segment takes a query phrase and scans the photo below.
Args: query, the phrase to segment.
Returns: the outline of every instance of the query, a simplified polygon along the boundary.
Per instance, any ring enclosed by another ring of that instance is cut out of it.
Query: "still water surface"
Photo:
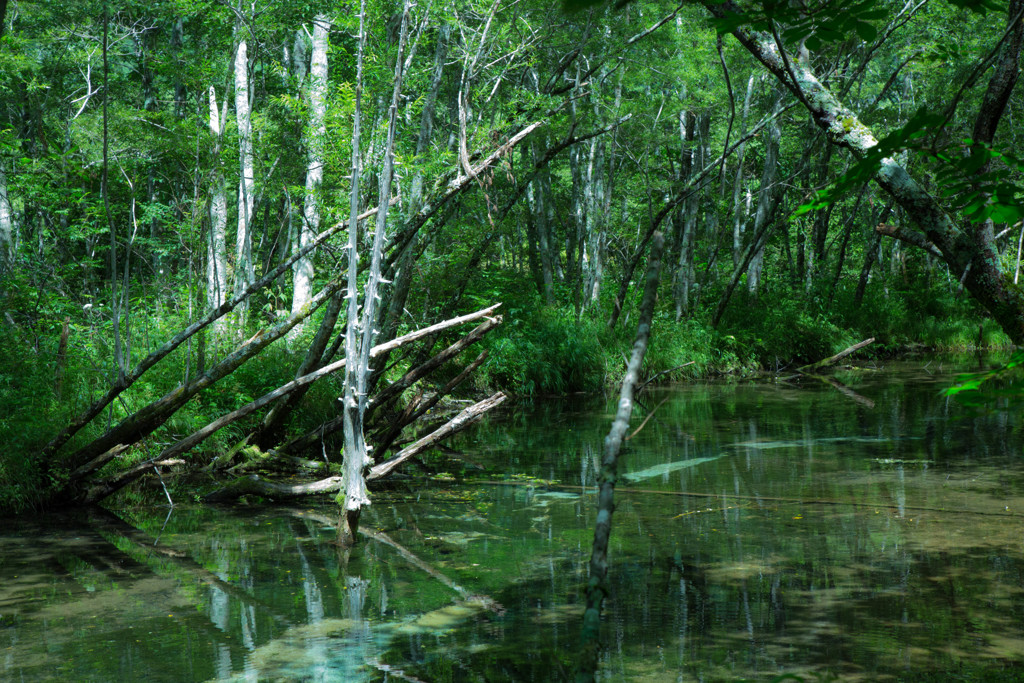
[[[1024,435],[1019,415],[1005,412],[967,419],[958,405],[940,395],[956,368],[937,362],[891,364],[837,375],[853,391],[842,394],[831,386],[725,382],[670,387],[645,393],[634,417],[634,429],[651,410],[654,415],[627,445],[613,526],[610,575],[613,598],[606,607],[601,681],[705,681],[768,680],[781,673],[797,673],[809,680],[1024,680]],[[337,508],[327,504],[220,508],[192,505],[184,482],[173,491],[177,507],[139,507],[5,524],[0,534],[0,679],[79,681],[555,681],[568,679],[573,667],[594,518],[597,461],[614,403],[563,400],[507,411],[451,444],[461,458],[435,464],[455,477],[450,483],[410,480],[376,495],[363,545],[347,553],[334,544]]]

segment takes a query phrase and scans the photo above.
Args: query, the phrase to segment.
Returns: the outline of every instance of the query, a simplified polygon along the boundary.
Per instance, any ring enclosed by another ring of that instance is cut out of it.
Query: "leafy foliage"
[[[986,372],[964,374],[958,377],[958,383],[944,391],[946,396],[950,396],[969,408],[975,413],[997,410],[1019,410],[1024,404],[1024,348],[1014,352],[1004,364]]]
[[[818,191],[816,199],[799,206],[794,215],[799,216],[825,208],[853,189],[862,186],[876,175],[884,160],[910,150],[936,167],[935,177],[939,184],[940,194],[973,223],[991,220],[1000,223],[1013,223],[1024,217],[1022,201],[1024,190],[1020,180],[1024,174],[1024,160],[1010,149],[1001,149],[966,138],[959,144],[950,144],[940,149],[935,148],[933,141],[940,133],[946,117],[922,107],[901,127],[885,137],[828,188]]]

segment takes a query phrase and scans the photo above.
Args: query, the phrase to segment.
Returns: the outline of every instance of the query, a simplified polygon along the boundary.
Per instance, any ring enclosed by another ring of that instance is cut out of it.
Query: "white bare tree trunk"
[[[343,409],[345,493],[342,542],[349,545],[355,543],[361,509],[370,504],[366,481],[366,469],[371,463],[363,433],[363,420],[367,406],[368,380],[372,372],[369,365],[371,348],[376,334],[374,329],[388,206],[392,185],[398,104],[401,93],[405,44],[408,32],[409,0],[404,3],[394,77],[394,87],[388,115],[388,128],[380,174],[379,196],[381,202],[377,213],[368,275],[361,314],[359,316],[356,274],[357,258],[357,229],[359,154],[358,140],[362,81],[362,65],[364,41],[365,0],[361,0],[354,124],[353,129],[353,153],[351,209],[348,261],[348,325],[346,339],[346,370]]]
[[[11,269],[13,265],[14,241],[15,232],[14,228],[13,211],[9,200],[7,178],[1,161],[0,163],[0,277],[5,276]]]
[[[209,128],[214,139],[213,164],[213,174],[211,184],[211,197],[209,213],[209,233],[207,237],[207,258],[206,281],[207,303],[209,310],[215,310],[223,304],[227,295],[228,282],[226,248],[227,203],[224,176],[220,156],[220,146],[223,130],[222,120],[224,112],[218,111],[215,89],[211,86],[209,90]],[[222,321],[217,321],[214,329],[219,329]]]
[[[695,270],[693,261],[700,206],[700,194],[696,191],[690,193],[684,204],[681,231],[679,235],[679,252],[675,283],[673,289],[675,304],[675,320],[680,321],[684,315],[689,313],[691,292],[695,279]],[[710,114],[686,115],[681,111],[680,118],[680,133],[684,151],[683,155],[685,175],[687,179],[705,164],[703,153],[706,147],[702,141],[707,139],[710,122]],[[699,137],[703,140],[696,146],[692,142]]]
[[[306,141],[307,155],[306,192],[302,223],[299,230],[298,243],[299,250],[307,246],[320,229],[319,190],[323,177],[326,103],[326,91],[328,75],[328,49],[330,21],[324,14],[316,15],[312,35],[312,46],[310,76],[308,88],[309,100],[309,122]],[[311,255],[297,260],[293,270],[293,289],[292,310],[293,314],[310,300],[314,270]]]
[[[238,214],[236,240],[236,257],[234,277],[235,294],[239,293],[255,281],[251,245],[251,229],[254,204],[254,173],[248,75],[247,41],[241,37],[235,56],[234,74],[235,80],[235,107],[238,131],[240,170],[238,198]]]
[[[750,195],[749,190],[746,194],[747,200],[745,205],[743,201],[744,169],[743,165],[746,143],[742,141],[736,151],[736,171],[733,189],[733,242],[732,251],[734,268],[738,266],[743,254],[743,229],[749,205]],[[748,82],[742,113],[740,135],[742,140],[746,134],[749,113],[755,82],[755,75],[751,75]]]
[[[365,44],[365,0],[360,0],[359,27],[357,38],[356,81],[354,91],[353,127],[351,140],[352,152],[350,207],[347,254],[348,265],[347,294],[347,320],[345,350],[346,362],[343,395],[343,430],[344,442],[343,461],[345,485],[342,522],[339,526],[340,541],[348,546],[356,543],[359,518],[362,506],[370,504],[364,473],[370,462],[366,449],[358,405],[355,362],[357,358],[357,330],[359,306],[358,295],[358,231],[360,162],[361,110],[363,78],[363,60]]]
[[[765,142],[765,159],[758,196],[758,200],[752,233],[756,236],[762,234],[768,221],[773,220],[772,209],[778,189],[776,183],[781,134],[777,119],[773,119],[768,128],[768,133]],[[750,294],[757,294],[760,285],[766,239],[762,239],[750,261],[747,272],[747,287]],[[781,106],[781,92],[777,92],[774,105],[774,113],[779,113]]]
[[[596,303],[599,298],[601,283],[603,276],[603,254],[605,237],[604,230],[604,141],[600,138],[595,138],[592,142],[589,156],[584,194],[586,205],[586,229],[587,237],[583,246],[586,250],[585,261],[587,266],[585,294],[583,304],[585,306]]]

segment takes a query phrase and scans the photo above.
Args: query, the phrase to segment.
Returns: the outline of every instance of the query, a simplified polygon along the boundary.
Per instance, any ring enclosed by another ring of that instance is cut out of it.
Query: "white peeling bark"
[[[235,79],[235,106],[238,132],[240,172],[238,198],[238,215],[236,239],[236,257],[234,279],[234,288],[237,295],[255,281],[251,245],[251,229],[254,204],[254,172],[248,74],[247,42],[243,37],[239,42],[235,57],[234,73]]]
[[[743,229],[749,206],[749,191],[747,195],[747,205],[743,201],[744,169],[744,161],[746,141],[740,143],[736,153],[736,170],[733,188],[733,239],[732,254],[734,267],[739,264],[742,257],[743,247]],[[755,82],[755,76],[751,75],[748,82],[741,118],[741,127],[740,134],[741,140],[745,137],[747,130],[747,123]]]
[[[781,134],[777,119],[773,119],[769,125],[765,148],[765,157],[759,190],[753,230],[754,235],[761,235],[766,228],[767,222],[771,220],[772,207],[777,190],[776,183]],[[760,285],[766,239],[761,239],[747,267],[747,287],[750,294],[757,294]],[[781,96],[776,96],[773,111],[777,114],[781,107]]]
[[[211,183],[211,196],[209,214],[209,233],[206,240],[207,248],[206,289],[208,310],[217,310],[226,300],[228,283],[226,250],[226,236],[227,214],[225,182],[220,155],[220,145],[223,130],[220,113],[218,110],[215,89],[211,86],[209,90],[209,128],[214,139],[213,162],[213,171]],[[220,327],[219,321],[215,326]]]
[[[7,178],[1,161],[0,164],[0,277],[5,276],[11,269],[13,265],[14,239],[14,228],[13,211],[9,199]]]
[[[326,105],[326,92],[328,76],[328,49],[330,21],[326,16],[321,14],[314,19],[310,75],[308,88],[309,102],[309,123],[306,141],[307,153],[306,193],[303,214],[303,220],[299,230],[298,243],[299,250],[307,246],[320,229],[319,189],[323,179]],[[311,297],[314,271],[311,255],[298,260],[293,270],[293,289],[292,312],[298,311]]]

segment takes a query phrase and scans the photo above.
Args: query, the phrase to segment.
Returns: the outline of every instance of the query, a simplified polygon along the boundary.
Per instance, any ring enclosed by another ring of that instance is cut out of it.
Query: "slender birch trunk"
[[[320,223],[319,189],[323,179],[326,105],[326,93],[328,74],[328,50],[330,22],[326,15],[318,14],[314,20],[310,74],[308,89],[310,113],[306,143],[307,155],[306,192],[302,223],[298,232],[298,244],[300,249],[306,246],[319,231]],[[293,287],[292,312],[298,311],[311,297],[314,269],[311,256],[306,256],[296,263],[293,272]]]
[[[769,125],[765,145],[765,159],[763,167],[753,228],[753,235],[761,235],[767,222],[773,218],[771,211],[777,190],[776,183],[778,172],[781,132],[776,118]],[[756,295],[760,285],[766,240],[761,240],[747,266],[747,289],[750,294]],[[777,93],[772,110],[777,113],[781,105],[781,93]]]
[[[213,311],[219,309],[225,301],[228,289],[228,279],[226,249],[227,203],[224,174],[220,155],[223,130],[222,113],[218,111],[215,89],[211,86],[209,90],[209,128],[213,138],[211,195],[209,211],[209,232],[207,236],[206,293],[207,309]],[[223,329],[222,321],[218,320],[215,324],[215,330]]]
[[[586,228],[587,238],[584,246],[587,252],[586,262],[588,266],[583,303],[584,307],[598,302],[604,266],[603,257],[605,236],[604,231],[605,204],[604,185],[604,142],[602,138],[594,138],[591,142],[591,147],[588,162],[584,195],[586,203]]]
[[[675,320],[679,321],[689,312],[691,289],[695,278],[693,259],[698,216],[700,208],[700,193],[695,191],[690,193],[683,205],[683,215],[681,219],[681,230],[678,236],[678,261],[674,285]],[[693,144],[698,132],[705,138],[710,124],[710,119],[707,113],[696,115],[681,115],[681,134],[683,138],[684,151],[681,178],[684,182],[688,181],[692,173],[703,166],[702,154],[703,144],[694,148]]]
[[[742,142],[736,151],[736,170],[733,188],[733,226],[732,253],[734,268],[742,258],[743,246],[743,228],[749,208],[750,194],[746,192],[747,200],[746,205],[743,200],[744,172],[744,159],[746,143]],[[740,135],[742,140],[746,133],[748,117],[755,83],[755,76],[751,75],[748,82],[740,123],[741,128]]]
[[[13,269],[14,253],[14,235],[15,237],[13,210],[9,199],[7,177],[3,166],[4,162],[0,158],[0,278],[4,277]]]
[[[250,108],[247,42],[245,38],[241,37],[236,51],[234,68],[235,90],[235,105],[239,145],[239,169],[238,212],[235,255],[234,290],[236,294],[242,291],[255,281],[252,253],[252,226],[255,186]],[[239,34],[246,29],[240,27]]]

